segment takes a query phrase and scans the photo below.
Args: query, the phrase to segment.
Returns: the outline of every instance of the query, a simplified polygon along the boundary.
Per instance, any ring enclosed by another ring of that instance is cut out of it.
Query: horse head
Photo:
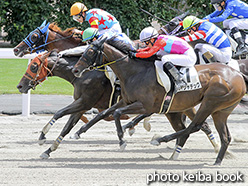
[[[160,28],[161,29],[157,32],[160,34],[173,35],[181,35],[185,33],[185,32],[180,24],[181,20],[182,22],[183,20],[189,13],[188,11],[174,18],[167,24]]]
[[[45,80],[49,73],[51,73],[51,72],[48,67],[48,56],[52,53],[50,52],[46,52],[48,53],[38,55],[38,56],[33,59],[28,66],[28,67],[25,73],[17,86],[18,90],[22,93],[27,93],[30,88],[35,89],[35,88],[37,85]]]
[[[50,23],[46,23],[46,19],[41,25],[34,30],[21,42],[13,49],[15,55],[19,57],[23,57],[26,54],[37,52],[37,53],[41,52],[45,50],[45,46],[47,42],[49,33],[49,27]]]
[[[102,57],[103,45],[107,38],[103,36],[98,39],[90,44],[86,49],[85,51],[76,64],[72,70],[72,71],[76,77],[81,77],[82,73],[86,71],[88,71],[92,69],[92,67],[99,65],[102,63]]]

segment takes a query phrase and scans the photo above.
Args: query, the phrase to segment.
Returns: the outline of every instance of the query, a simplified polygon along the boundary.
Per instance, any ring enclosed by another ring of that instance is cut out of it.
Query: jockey
[[[193,41],[200,39],[202,39],[208,43],[199,43],[195,45],[195,50],[197,54],[201,54],[200,55],[196,57],[202,57],[206,63],[212,62],[216,62],[227,63],[231,60],[232,52],[230,43],[225,33],[218,27],[214,24],[205,20],[201,20],[194,16],[187,16],[183,21],[183,27],[185,31],[186,29],[189,35],[181,38],[188,42]]]
[[[119,23],[115,17],[109,13],[101,9],[95,8],[88,10],[88,9],[84,4],[77,2],[71,6],[70,12],[73,17],[74,20],[80,23],[82,23],[85,21],[87,21],[93,29],[94,28],[98,29],[98,30],[101,35],[105,33],[107,33],[107,35],[105,35],[109,38],[115,35],[115,34],[122,33],[122,31],[121,27]],[[77,32],[83,34],[83,32],[79,31]]]
[[[212,3],[214,7],[216,11],[215,11],[209,15],[202,19],[205,19],[209,21],[214,23],[223,21],[223,27],[231,30],[232,35],[233,34],[234,38],[238,44],[234,57],[238,57],[239,55],[246,54],[248,53],[248,50],[246,46],[245,47],[245,42],[242,37],[239,31],[239,29],[248,29],[248,4],[245,3],[239,0],[211,0],[211,5]],[[234,17],[235,18],[228,19],[226,19],[230,16]]]
[[[162,70],[164,66],[169,71],[173,78],[175,82],[175,89],[176,91],[182,88],[186,85],[183,80],[182,76],[175,66],[186,66],[190,67],[194,65],[196,61],[196,57],[195,53],[193,49],[187,42],[182,39],[175,36],[167,35],[159,35],[156,29],[152,27],[147,27],[141,31],[140,36],[140,41],[145,43],[147,47],[142,49],[138,49],[136,53],[130,52],[130,57],[145,58],[151,57],[152,55],[156,54],[161,57],[161,62],[160,60],[158,64]]]

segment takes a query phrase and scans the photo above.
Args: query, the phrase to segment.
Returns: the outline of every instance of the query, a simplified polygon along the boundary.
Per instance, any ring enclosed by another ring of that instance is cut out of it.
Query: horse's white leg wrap
[[[51,147],[49,148],[53,151],[55,151],[58,147],[62,141],[63,139],[62,135],[61,137],[60,135],[53,143]]]
[[[208,133],[208,137],[210,141],[213,146],[216,153],[218,153],[219,149],[219,145],[217,143],[213,134],[214,133],[210,133],[209,135]]]
[[[178,145],[176,145],[173,153],[170,158],[172,160],[177,160],[182,149],[182,147]]]
[[[45,135],[50,129],[52,127],[56,120],[53,118],[44,126],[44,129],[43,127],[42,131]]]

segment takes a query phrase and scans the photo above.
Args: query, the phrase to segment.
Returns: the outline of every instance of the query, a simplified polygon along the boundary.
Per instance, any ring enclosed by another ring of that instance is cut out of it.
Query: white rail
[[[27,118],[30,114],[30,89],[27,94],[22,94],[22,114],[23,116],[27,116]],[[3,59],[14,59],[19,58],[20,60],[20,58],[15,56],[13,52],[13,48],[0,48],[0,58]],[[36,56],[37,56],[36,52],[35,54],[28,54],[23,57],[23,58],[28,59],[28,65],[32,59]]]

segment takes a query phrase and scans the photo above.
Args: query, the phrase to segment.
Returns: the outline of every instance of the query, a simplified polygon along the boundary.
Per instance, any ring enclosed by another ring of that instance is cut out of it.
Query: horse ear
[[[51,23],[47,23],[47,25],[43,28],[41,30],[42,33],[44,34],[47,30],[50,24]]]
[[[41,23],[40,28],[45,26],[46,24],[46,20],[44,20],[42,24]]]
[[[99,39],[99,46],[102,46],[105,41],[107,40],[107,37],[105,36],[101,36]]]

